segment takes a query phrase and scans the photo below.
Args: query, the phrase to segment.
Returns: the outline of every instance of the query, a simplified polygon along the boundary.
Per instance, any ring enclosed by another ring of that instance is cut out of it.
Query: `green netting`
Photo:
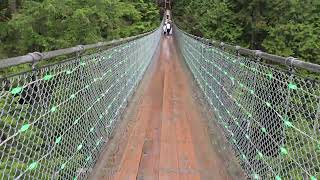
[[[121,114],[127,105],[127,101],[136,88],[152,58],[160,40],[160,30],[147,36],[115,47],[101,52],[80,57],[75,57],[66,62],[53,65],[17,75],[1,80],[0,105],[1,109],[0,132],[0,179],[83,179],[87,178],[104,146],[112,134]]]
[[[203,92],[205,98],[215,113],[214,121],[219,123],[239,160],[241,165],[249,178],[256,179],[309,179],[313,180],[320,179],[320,82],[306,79],[260,62],[254,61],[250,58],[236,55],[210,46],[192,38],[178,29],[177,34],[179,44],[184,58]]]

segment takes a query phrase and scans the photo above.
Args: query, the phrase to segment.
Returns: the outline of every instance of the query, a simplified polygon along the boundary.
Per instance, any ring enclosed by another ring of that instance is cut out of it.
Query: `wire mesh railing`
[[[140,38],[127,41],[109,49],[86,55],[73,57],[65,61],[1,79],[0,105],[1,109],[0,122],[0,179],[86,179],[96,162],[103,147],[108,141],[127,103],[128,98],[132,95],[150,62],[159,42],[161,33],[160,29]],[[53,54],[47,53],[48,57]]]
[[[243,169],[250,179],[274,179],[278,180],[289,179],[309,179],[313,180],[320,179],[320,85],[319,81],[305,78],[297,74],[263,63],[254,57],[244,56],[211,46],[212,44],[204,42],[178,29],[176,33],[182,54],[188,66],[201,89],[204,97],[215,114],[214,121],[218,123],[223,130],[228,141],[231,145]],[[319,66],[308,64],[308,69],[313,70]],[[295,61],[301,66],[301,62]]]

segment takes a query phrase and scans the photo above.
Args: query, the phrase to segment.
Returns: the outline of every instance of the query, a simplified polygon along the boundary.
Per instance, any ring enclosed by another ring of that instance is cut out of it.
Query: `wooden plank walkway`
[[[206,126],[201,119],[202,117],[200,113],[199,106],[192,97],[192,90],[189,84],[189,80],[183,68],[181,59],[178,55],[172,37],[162,38],[160,49],[160,54],[156,64],[156,68],[146,89],[138,106],[138,113],[134,116],[135,124],[129,133],[127,143],[121,155],[121,161],[119,162],[118,169],[112,179],[126,180],[127,179],[141,179],[146,180],[151,179],[172,180],[179,179],[183,180],[212,179],[230,179],[222,162],[222,161],[212,148]]]

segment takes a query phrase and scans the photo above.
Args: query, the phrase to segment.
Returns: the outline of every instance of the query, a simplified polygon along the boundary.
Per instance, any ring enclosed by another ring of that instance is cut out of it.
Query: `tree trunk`
[[[252,17],[251,28],[251,49],[255,49],[255,32],[256,26],[255,28],[256,24],[256,20],[254,10],[252,10],[251,19]]]
[[[17,9],[17,0],[8,0],[8,5],[9,11],[11,15],[15,13]]]

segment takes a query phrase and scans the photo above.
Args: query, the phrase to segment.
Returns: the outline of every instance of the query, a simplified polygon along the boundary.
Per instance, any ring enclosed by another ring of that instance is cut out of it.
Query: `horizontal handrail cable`
[[[84,45],[78,45],[74,47],[73,47],[62,49],[46,52],[41,52],[43,53],[37,52],[29,53],[26,55],[15,57],[3,59],[0,59],[0,69],[18,65],[20,64],[38,62],[42,60],[45,60],[53,58],[64,55],[68,55],[74,53],[80,53],[87,50],[96,49],[108,46],[115,46],[132,41],[133,40],[141,38],[155,32],[155,30],[152,30],[152,31],[141,34],[138,35],[125,38],[121,38],[121,39],[104,42],[99,42],[94,44]]]
[[[237,46],[230,45],[226,43],[208,39],[206,38],[199,37],[191,34],[184,31],[180,31],[183,33],[205,44],[209,44],[215,47],[222,48],[226,50],[235,51],[239,53],[240,55],[253,56],[257,56],[261,58],[262,59],[277,63],[283,64],[283,65],[295,67],[304,69],[308,70],[312,72],[320,73],[320,65],[304,61],[297,58],[291,57],[284,57],[272,54],[267,53],[260,50],[253,50]]]

